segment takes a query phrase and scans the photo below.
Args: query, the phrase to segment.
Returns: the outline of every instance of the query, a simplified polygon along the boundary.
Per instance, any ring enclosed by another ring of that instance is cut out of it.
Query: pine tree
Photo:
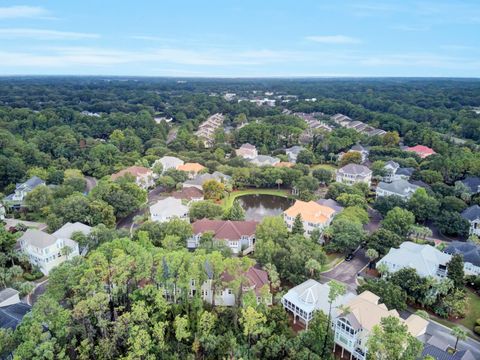
[[[292,234],[298,234],[302,235],[304,234],[304,230],[302,218],[300,214],[298,214],[295,218],[292,229]]]
[[[234,201],[234,202],[231,208],[227,210],[224,216],[224,219],[229,220],[236,221],[240,221],[245,220],[245,212],[244,210],[238,201]]]

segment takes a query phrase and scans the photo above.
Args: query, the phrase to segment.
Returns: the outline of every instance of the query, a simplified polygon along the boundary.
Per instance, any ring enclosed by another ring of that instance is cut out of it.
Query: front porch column
[[[341,357],[343,358],[344,354],[344,348],[342,345]]]

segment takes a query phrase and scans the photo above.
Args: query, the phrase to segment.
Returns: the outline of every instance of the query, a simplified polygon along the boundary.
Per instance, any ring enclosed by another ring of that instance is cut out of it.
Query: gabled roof
[[[296,200],[294,204],[289,208],[284,211],[285,215],[292,217],[296,217],[299,213],[302,219],[302,220],[314,223],[327,223],[331,217],[335,214],[336,210],[327,206],[321,205],[313,201],[305,202],[300,200]]]
[[[19,303],[1,307],[0,308],[0,328],[9,329],[15,329],[21,322],[24,316],[31,310],[31,306],[24,303]]]
[[[198,175],[193,179],[185,181],[185,183],[183,184],[190,185],[194,185],[201,186],[206,182],[210,180],[215,180],[219,182],[223,182],[230,181],[231,177],[217,171],[212,174],[208,174],[208,173]]]
[[[203,198],[203,191],[194,186],[190,186],[192,187],[185,187],[180,190],[173,193],[172,194],[173,198],[180,199],[191,200],[195,198]]]
[[[278,158],[266,155],[259,155],[252,159],[250,159],[250,163],[251,162],[258,165],[270,165],[274,166],[276,163],[280,162],[280,159]]]
[[[419,186],[410,183],[406,180],[402,179],[398,179],[393,181],[389,183],[385,182],[380,182],[377,187],[377,189],[381,189],[385,191],[391,192],[399,195],[400,196],[408,196],[416,191],[419,187]]]
[[[398,270],[402,268],[412,268],[416,270],[419,275],[423,277],[432,276],[436,276],[439,265],[446,265],[452,256],[444,253],[429,245],[422,245],[411,242],[405,242],[400,245],[400,248],[391,248],[386,256],[385,256],[378,262],[379,264],[386,263],[395,264]]]
[[[399,175],[410,176],[414,173],[415,169],[411,167],[407,167],[405,168],[401,168],[397,169],[396,174]]]
[[[287,154],[290,153],[297,155],[302,151],[306,149],[305,148],[301,146],[293,146],[289,148],[288,148],[285,150]]]
[[[417,145],[412,147],[408,147],[404,150],[417,153],[420,157],[420,158],[424,158],[434,154],[436,154],[436,152],[432,149],[426,146],[422,145]]]
[[[45,182],[45,181],[40,178],[36,176],[33,176],[23,183],[20,183],[16,185],[16,189],[25,188],[33,189],[38,186],[46,183]]]
[[[190,172],[199,172],[205,169],[206,168],[202,165],[198,163],[186,163],[182,165],[180,165],[176,168],[181,171]]]
[[[135,177],[135,178],[139,176],[144,175],[151,173],[152,173],[152,170],[145,167],[139,166],[130,166],[130,167],[123,169],[118,172],[111,175],[111,180],[115,180],[126,175],[127,174],[129,174]]]
[[[270,284],[268,277],[268,273],[265,271],[255,266],[252,266],[245,272],[243,274],[246,278],[248,284],[243,284],[243,288],[248,288],[254,291],[257,296],[261,295],[261,290],[265,285],[269,286]],[[237,276],[237,274],[230,274],[228,271],[224,271],[221,276],[222,281],[227,283],[233,281]]]
[[[252,150],[256,150],[256,149],[255,145],[253,145],[249,143],[244,143],[246,144],[242,144],[239,149]]]
[[[330,290],[328,283],[322,284],[313,279],[309,279],[291,289],[284,295],[283,299],[287,300],[307,312],[318,310],[328,313],[329,309],[328,295]],[[348,292],[342,296],[339,296],[332,304],[332,312],[334,318],[340,311],[340,307],[356,296],[352,293]]]
[[[385,163],[384,167],[388,167],[394,169],[399,169],[400,165],[397,162],[390,160]]]
[[[150,207],[150,213],[163,216],[176,216],[180,217],[188,213],[188,207],[182,204],[182,200],[172,197],[168,197],[158,201]]]
[[[350,174],[366,176],[372,173],[372,171],[367,167],[363,165],[350,163],[344,166],[338,170],[340,173],[346,173]]]
[[[91,227],[80,222],[70,223],[72,222],[67,222],[59,229],[52,234],[54,236],[57,238],[67,239],[71,239],[73,233],[77,232],[81,232],[85,235],[91,234],[90,233],[92,229]]]
[[[480,206],[478,205],[472,205],[466,209],[461,213],[462,217],[470,221],[473,221],[477,219],[480,219]]]
[[[479,192],[480,188],[480,177],[479,177],[470,176],[461,181],[462,183],[469,188],[472,193],[476,193]]]
[[[336,201],[332,199],[320,199],[316,201],[320,205],[328,207],[334,210],[336,214],[337,213],[343,211],[344,207],[343,207]]]
[[[448,247],[444,249],[445,253],[453,255],[454,254],[459,254],[463,255],[464,262],[468,262],[476,266],[480,266],[480,245],[469,242],[453,241],[450,242]]]
[[[422,335],[425,331],[428,324],[428,321],[416,315],[412,315],[406,320],[401,319],[397,311],[395,310],[388,310],[385,304],[379,303],[379,297],[371,292],[369,291],[365,291],[346,304],[346,310],[343,316],[351,323],[354,328],[362,328],[371,331],[375,325],[380,324],[382,318],[392,316],[397,318],[407,326],[410,333],[415,337]]]
[[[158,162],[162,164],[163,165],[173,165],[177,166],[185,163],[184,162],[184,161],[176,157],[172,156],[164,156],[161,158],[156,160],[155,163]]]
[[[0,303],[20,293],[16,290],[12,288],[6,288],[0,291]]]
[[[472,353],[468,350],[460,350],[453,354],[436,346],[427,343],[424,347],[422,352],[421,359],[423,359],[427,356],[431,356],[436,360],[473,360],[475,359]]]
[[[255,234],[256,228],[259,222],[253,221],[242,221],[220,220],[216,220],[203,219],[195,221],[192,225],[194,234],[204,233],[211,230],[214,234],[214,238],[220,240],[236,240],[240,239],[243,235],[247,236],[251,236]]]
[[[350,150],[351,151],[364,152],[368,152],[368,150],[361,145],[359,144],[357,144],[353,146],[352,147]]]
[[[56,243],[57,239],[55,236],[49,234],[39,230],[35,229],[28,229],[17,241],[24,241],[29,244],[36,247],[40,248],[44,248],[52,245]]]

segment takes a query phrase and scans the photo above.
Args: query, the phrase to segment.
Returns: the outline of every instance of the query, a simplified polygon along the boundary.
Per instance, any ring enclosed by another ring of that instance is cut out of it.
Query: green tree
[[[455,288],[459,289],[463,289],[465,281],[465,279],[463,255],[459,254],[453,254],[450,260],[447,264],[447,277],[452,279]]]
[[[325,231],[326,236],[331,239],[327,246],[328,249],[339,252],[348,253],[356,249],[365,238],[366,234],[361,223],[353,222],[345,218],[337,219],[335,219],[332,223]]]
[[[381,255],[386,255],[391,248],[398,248],[404,239],[395,233],[382,227],[381,227],[367,238],[368,247],[377,251]]]
[[[326,323],[329,324],[331,323],[331,316],[332,306],[335,301],[339,296],[343,296],[346,292],[346,287],[345,285],[335,281],[330,281],[328,284],[329,288],[328,299],[329,309],[327,321]],[[328,337],[330,329],[330,326],[327,326],[327,330],[324,337],[323,341],[323,345],[321,354],[321,358],[323,358],[327,349]]]
[[[427,194],[426,190],[423,188],[418,188],[412,196],[408,201],[407,205],[409,210],[414,214],[417,221],[423,223],[429,219],[433,219],[438,211],[439,205],[438,201],[433,197]]]
[[[292,234],[298,234],[303,235],[305,231],[303,225],[303,221],[301,215],[302,214],[297,214],[294,220],[294,222],[292,226]]]
[[[233,203],[232,207],[231,207],[226,211],[224,215],[224,219],[228,220],[239,221],[245,220],[245,212],[241,205],[239,201],[235,200]]]
[[[202,186],[204,194],[204,198],[207,200],[218,200],[222,198],[224,194],[225,188],[224,184],[221,183],[213,179],[209,180],[207,180]]]
[[[202,219],[205,218],[212,219],[220,217],[223,213],[223,210],[221,206],[207,200],[202,201],[197,201],[193,203],[190,207],[189,211],[189,215],[192,220]]]
[[[25,204],[30,211],[37,213],[44,209],[52,204],[53,200],[53,193],[51,189],[44,185],[42,185],[37,187],[27,194],[25,198]]]
[[[340,160],[340,166],[344,166],[351,163],[360,164],[362,161],[362,157],[360,152],[356,151],[349,151],[342,156]]]
[[[406,237],[409,233],[411,228],[415,222],[415,218],[414,214],[407,210],[396,207],[387,213],[386,217],[382,220],[381,224],[381,228],[388,230],[402,237]]]
[[[467,338],[467,331],[462,328],[458,326],[452,327],[451,334],[456,337],[455,348],[454,346],[455,353],[457,350],[457,348],[459,340],[466,340]]]
[[[318,180],[310,176],[303,176],[296,180],[293,185],[297,189],[298,193],[298,198],[305,201],[311,200],[313,197],[313,193],[318,189],[319,185],[319,184]]]
[[[382,319],[380,325],[375,325],[368,339],[367,344],[369,351],[369,357],[373,360],[379,360],[383,359],[388,360],[417,360],[422,350],[422,343],[410,334],[406,325],[402,324],[397,317],[390,316]]]
[[[241,309],[241,315],[240,322],[243,327],[243,334],[248,337],[248,341],[249,347],[251,344],[251,337],[260,334],[265,330],[263,326],[267,319],[263,313],[256,311],[253,307],[249,306],[248,307]]]
[[[311,279],[312,278],[315,276],[315,273],[319,273],[322,269],[322,266],[317,260],[313,259],[308,259],[306,263],[305,262],[305,267]]]
[[[256,229],[256,236],[255,251],[257,260],[262,264],[274,263],[273,259],[282,244],[285,243],[288,236],[288,229],[282,218],[278,217],[265,217]]]

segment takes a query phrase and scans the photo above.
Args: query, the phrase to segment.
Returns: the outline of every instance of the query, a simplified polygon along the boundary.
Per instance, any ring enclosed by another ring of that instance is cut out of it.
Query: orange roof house
[[[432,149],[426,146],[421,145],[417,145],[415,146],[406,148],[406,151],[413,152],[415,152],[419,157],[423,159],[431,155],[436,154],[436,152]]]
[[[302,220],[306,237],[315,229],[321,230],[329,225],[335,214],[335,209],[317,203],[313,201],[306,202],[298,200],[295,201],[294,205],[284,211],[284,219],[290,231],[291,230],[296,216],[300,215]]]
[[[177,170],[194,173],[197,173],[207,168],[204,167],[204,166],[198,163],[186,163],[182,165],[178,165]]]

